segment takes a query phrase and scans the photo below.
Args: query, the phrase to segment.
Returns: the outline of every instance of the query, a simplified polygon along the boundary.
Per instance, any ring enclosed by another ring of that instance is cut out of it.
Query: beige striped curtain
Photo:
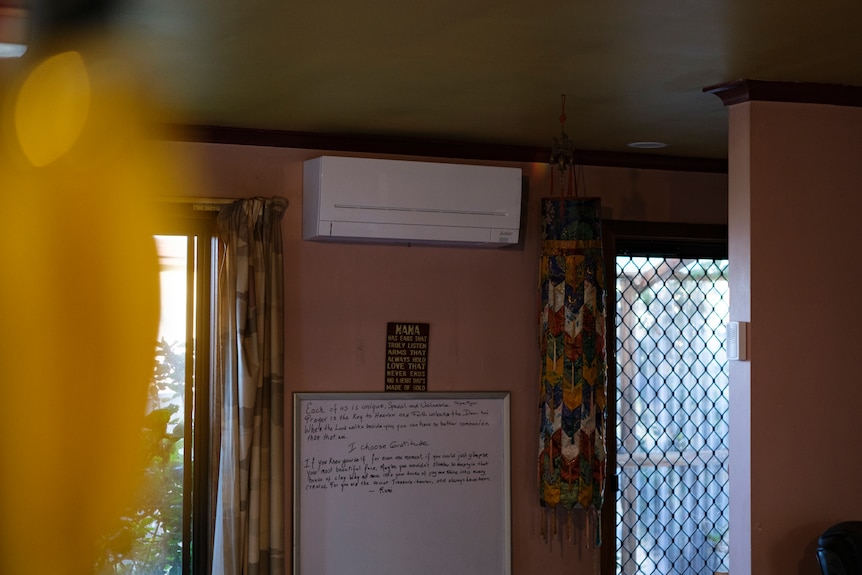
[[[280,222],[287,205],[284,198],[239,200],[222,210],[218,219],[219,235],[224,247],[219,267],[216,319],[218,337],[213,402],[215,505],[211,571],[213,575],[282,575],[285,571],[284,534],[284,505],[283,272],[283,261]]]

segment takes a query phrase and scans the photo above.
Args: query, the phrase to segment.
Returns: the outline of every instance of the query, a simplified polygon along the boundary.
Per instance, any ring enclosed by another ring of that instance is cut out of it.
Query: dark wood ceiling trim
[[[807,103],[858,107],[862,106],[862,87],[858,86],[818,83],[798,82],[777,82],[745,79],[703,88],[703,91],[718,96],[726,106],[751,101],[761,101]]]
[[[184,141],[308,149],[356,153],[401,155],[485,161],[535,162],[546,163],[550,156],[550,147],[541,147],[434,140],[429,139],[379,136],[314,133],[197,125],[175,125],[167,127],[168,138],[179,141]],[[649,153],[621,153],[577,150],[574,155],[577,165],[590,166],[619,167],[694,172],[727,173],[727,160],[671,156]]]

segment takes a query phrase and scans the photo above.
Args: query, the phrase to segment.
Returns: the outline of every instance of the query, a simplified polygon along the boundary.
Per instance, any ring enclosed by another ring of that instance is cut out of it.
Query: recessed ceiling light
[[[15,58],[23,56],[27,49],[27,45],[8,43],[4,43],[0,42],[0,58]]]
[[[627,144],[628,147],[640,149],[658,149],[666,147],[668,145],[662,142],[650,141],[642,141],[640,142],[634,142]]]

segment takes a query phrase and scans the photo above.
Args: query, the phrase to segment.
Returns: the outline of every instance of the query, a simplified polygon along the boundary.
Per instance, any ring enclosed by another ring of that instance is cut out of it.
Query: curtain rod
[[[236,202],[240,198],[224,198],[204,197],[182,196],[172,196],[170,197],[159,197],[156,201],[178,204],[191,204],[192,211],[220,211],[222,207]],[[280,196],[274,196],[282,199],[286,202],[287,200]]]
[[[183,204],[191,204],[192,210],[197,211],[219,211],[223,206],[234,203],[238,199],[234,198],[195,197],[159,197],[158,201],[170,203]]]

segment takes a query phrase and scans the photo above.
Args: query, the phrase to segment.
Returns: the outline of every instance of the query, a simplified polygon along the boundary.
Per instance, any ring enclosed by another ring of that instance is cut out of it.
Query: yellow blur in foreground
[[[1,124],[5,129],[0,146],[0,418],[0,574],[92,574],[96,540],[132,495],[137,479],[139,442],[149,381],[152,376],[159,315],[158,264],[153,237],[150,192],[169,195],[177,185],[167,164],[157,159],[137,131],[136,105],[129,86],[104,67],[98,53],[62,52],[39,61],[5,98]]]
[[[77,52],[65,52],[48,58],[38,65],[26,78],[15,101],[14,120],[15,134],[23,152],[31,164],[37,167],[44,166],[62,157],[74,145],[85,126],[90,105],[90,93],[89,76],[81,54]]]

